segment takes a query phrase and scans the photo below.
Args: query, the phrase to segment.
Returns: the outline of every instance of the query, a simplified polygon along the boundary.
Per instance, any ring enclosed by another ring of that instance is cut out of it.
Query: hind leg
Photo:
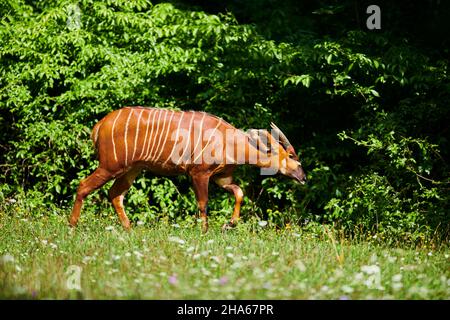
[[[97,168],[91,175],[81,181],[77,190],[77,193],[70,220],[70,226],[75,226],[76,225],[80,215],[83,202],[86,197],[93,191],[101,187],[113,177],[110,172],[102,168]]]
[[[231,175],[229,176],[224,176],[218,177],[214,180],[216,184],[233,194],[235,198],[235,204],[232,217],[229,223],[224,225],[221,229],[227,229],[233,226],[235,226],[240,218],[240,211],[241,205],[243,198],[243,193],[241,189],[238,185],[232,183],[233,179]]]
[[[123,206],[123,200],[125,195],[131,186],[133,182],[137,176],[141,171],[141,169],[133,169],[116,179],[113,185],[109,191],[109,196],[114,208],[118,215],[122,225],[126,230],[130,230],[130,223]]]

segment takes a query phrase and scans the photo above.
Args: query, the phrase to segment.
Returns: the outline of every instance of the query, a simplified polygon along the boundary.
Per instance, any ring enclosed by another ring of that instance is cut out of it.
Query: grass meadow
[[[27,218],[0,211],[0,298],[7,299],[254,299],[450,299],[449,246],[390,246],[374,241],[341,240],[332,230],[325,230],[321,233],[304,232],[300,229],[279,230],[256,224],[242,223],[235,229],[222,233],[218,222],[211,219],[209,232],[203,236],[198,225],[188,223],[181,225],[164,222],[135,225],[130,232],[123,231],[116,216],[102,216],[84,213],[76,230],[68,227],[66,215],[43,215],[39,217]]]

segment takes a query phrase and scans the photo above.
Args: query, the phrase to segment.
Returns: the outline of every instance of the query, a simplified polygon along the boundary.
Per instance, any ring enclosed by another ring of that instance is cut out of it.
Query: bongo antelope
[[[191,177],[202,223],[202,229],[205,233],[208,228],[207,216],[208,186],[210,179],[223,188],[234,194],[235,204],[231,220],[225,227],[234,225],[239,219],[243,193],[240,187],[233,183],[232,174],[237,165],[250,164],[267,170],[274,169],[272,173],[280,173],[305,184],[306,177],[297,155],[285,135],[272,123],[272,134],[265,130],[252,130],[244,132],[234,127],[222,119],[204,112],[192,111],[176,111],[167,109],[140,107],[125,107],[108,114],[94,126],[91,136],[98,154],[99,166],[92,174],[80,182],[70,220],[70,225],[75,226],[79,218],[83,202],[86,196],[114,178],[114,183],[109,192],[111,202],[124,228],[129,230],[130,222],[126,215],[123,204],[124,196],[139,173],[145,169],[155,174],[168,176],[186,174]]]

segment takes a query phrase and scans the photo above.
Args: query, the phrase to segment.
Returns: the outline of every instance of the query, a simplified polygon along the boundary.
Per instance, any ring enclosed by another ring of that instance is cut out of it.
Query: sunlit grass
[[[38,218],[22,218],[0,213],[0,298],[61,299],[73,298],[94,299],[352,299],[450,299],[449,247],[443,246],[436,249],[403,247],[391,247],[364,242],[334,241],[331,229],[321,234],[303,233],[301,229],[277,231],[266,226],[243,224],[235,229],[222,234],[219,224],[211,221],[210,231],[204,236],[200,231],[200,226],[160,223],[149,225],[135,225],[130,233],[122,230],[116,217],[102,217],[85,214],[76,230],[69,228],[65,217],[57,215]],[[76,287],[76,269],[81,271],[79,291]]]

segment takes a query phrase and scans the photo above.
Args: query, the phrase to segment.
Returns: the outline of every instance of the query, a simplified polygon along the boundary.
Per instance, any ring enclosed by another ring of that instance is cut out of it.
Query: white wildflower
[[[262,220],[258,222],[258,224],[260,227],[264,227],[269,223],[267,221],[263,220]]]
[[[373,274],[379,274],[380,272],[380,267],[376,265],[366,265],[361,267],[361,271],[362,271],[370,275]]]
[[[6,254],[2,256],[0,260],[2,264],[3,263],[5,264],[8,263],[14,263],[15,259],[12,255],[8,254]]]
[[[392,277],[392,281],[395,282],[400,282],[402,280],[402,276],[401,274],[397,274],[393,276]]]
[[[211,256],[210,259],[218,263],[220,263],[220,258],[216,256]]]
[[[296,268],[301,272],[305,272],[306,271],[306,267],[304,263],[300,260],[296,260],[295,263]]]
[[[184,245],[185,243],[186,242],[182,239],[176,236],[171,236],[167,239],[171,242],[177,243],[181,245]]]
[[[343,285],[341,288],[341,290],[345,293],[349,294],[354,292],[354,289],[350,286],[346,285]]]

